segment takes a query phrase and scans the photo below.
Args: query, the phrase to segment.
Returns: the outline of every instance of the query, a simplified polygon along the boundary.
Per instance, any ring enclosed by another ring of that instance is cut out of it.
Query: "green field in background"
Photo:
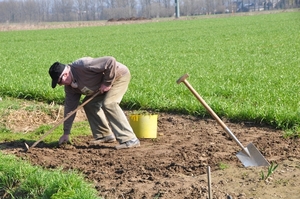
[[[187,72],[191,76],[187,79],[196,90],[218,115],[237,121],[250,121],[267,123],[279,128],[298,128],[300,121],[299,83],[300,65],[300,12],[281,13],[247,16],[233,16],[221,18],[208,18],[200,17],[188,20],[175,20],[149,23],[91,27],[39,30],[0,32],[0,97],[6,96],[50,102],[54,101],[62,104],[64,97],[63,87],[51,89],[48,71],[51,64],[56,61],[64,63],[69,63],[78,58],[86,56],[96,57],[109,55],[128,66],[133,78],[121,104],[125,109],[149,109],[157,111],[171,111],[203,116],[209,115],[199,102],[183,84],[177,85],[176,80]]]

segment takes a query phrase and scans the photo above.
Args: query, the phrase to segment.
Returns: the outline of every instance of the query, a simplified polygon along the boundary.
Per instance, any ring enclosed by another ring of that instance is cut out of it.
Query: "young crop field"
[[[187,89],[176,84],[176,80],[182,75],[187,73],[191,76],[188,80],[213,109],[219,114],[233,120],[252,120],[258,122],[265,122],[281,128],[297,126],[300,122],[299,95],[300,91],[298,74],[300,70],[299,12],[219,18],[207,18],[192,20],[177,20],[155,23],[59,29],[0,32],[0,62],[1,76],[0,95],[37,100],[63,102],[63,88],[51,89],[48,71],[49,66],[56,61],[67,63],[81,57],[88,56],[95,57],[109,55],[113,56],[130,68],[132,75],[132,79],[129,89],[122,103],[124,107],[131,109],[151,109],[159,111],[176,111],[205,116],[206,112],[191,96]]]
[[[235,198],[298,198],[300,167],[299,157],[300,113],[299,93],[300,55],[300,12],[278,12],[245,16],[228,14],[223,17],[209,17],[203,16],[161,21],[154,20],[146,23],[112,24],[98,26],[0,32],[0,133],[0,159],[5,160],[0,170],[0,197],[57,198],[96,198],[95,195],[105,198],[206,198],[208,194],[206,179],[207,166],[212,167],[212,189],[213,198],[223,198],[231,196]],[[157,128],[157,138],[149,139],[141,138],[141,147],[127,150],[114,150],[115,143],[107,143],[97,146],[89,146],[89,141],[92,137],[84,111],[78,111],[71,134],[72,144],[57,148],[57,141],[62,133],[62,125],[44,140],[28,152],[24,152],[24,142],[30,146],[63,117],[64,88],[59,86],[52,90],[48,69],[53,62],[70,63],[78,58],[87,56],[98,57],[107,55],[112,56],[129,67],[132,77],[128,90],[121,103],[127,115],[134,111],[148,110],[159,114]],[[236,157],[236,153],[241,150],[216,122],[183,83],[177,84],[177,80],[185,74],[189,74],[187,80],[206,102],[236,135],[246,147],[250,143],[254,144],[271,165],[267,167],[245,168]],[[43,172],[40,167],[34,167],[14,161],[6,154],[12,154],[51,172]],[[89,184],[82,183],[83,177]],[[68,172],[60,176],[59,172]],[[76,172],[81,173],[77,179]]]

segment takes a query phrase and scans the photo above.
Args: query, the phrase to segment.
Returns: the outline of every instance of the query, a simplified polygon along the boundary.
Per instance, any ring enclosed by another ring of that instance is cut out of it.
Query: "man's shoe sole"
[[[103,143],[112,143],[116,141],[116,139],[114,138],[104,138],[102,139],[94,140],[89,142],[89,144],[94,145],[100,144]]]
[[[121,144],[115,147],[116,150],[124,149],[135,148],[140,147],[140,143],[135,144],[133,145],[127,146],[125,142],[124,144]]]

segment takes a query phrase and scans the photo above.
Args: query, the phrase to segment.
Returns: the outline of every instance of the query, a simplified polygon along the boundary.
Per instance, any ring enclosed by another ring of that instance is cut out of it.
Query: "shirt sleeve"
[[[65,117],[71,112],[75,110],[78,106],[81,95],[82,94],[72,92],[68,89],[72,89],[65,86],[65,94],[64,111],[64,117]],[[64,125],[63,130],[64,130],[64,134],[70,134],[71,132],[72,125],[76,115],[76,113],[73,114],[73,115],[68,118],[68,119],[64,121]]]

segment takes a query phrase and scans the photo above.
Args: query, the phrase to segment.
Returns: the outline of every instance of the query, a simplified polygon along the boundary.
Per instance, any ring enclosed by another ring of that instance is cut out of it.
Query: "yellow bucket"
[[[146,114],[145,115],[141,114],[133,114],[129,116],[129,122],[134,132],[138,138],[157,138],[157,121],[158,115]]]

